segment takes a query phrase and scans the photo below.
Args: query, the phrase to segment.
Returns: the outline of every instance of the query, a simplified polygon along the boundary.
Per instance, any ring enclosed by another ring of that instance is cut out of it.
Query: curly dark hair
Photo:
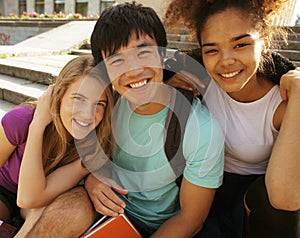
[[[245,18],[251,19],[253,25],[258,32],[260,32],[260,37],[266,41],[274,48],[278,48],[280,45],[279,39],[286,41],[287,35],[287,30],[281,27],[276,27],[272,24],[274,15],[275,16],[286,7],[289,0],[205,0],[184,0],[186,1],[178,0],[172,0],[167,9],[165,16],[164,23],[167,28],[171,27],[177,23],[183,21],[185,25],[191,30],[192,35],[196,36],[201,48],[201,37],[202,31],[209,17],[213,15],[224,11],[230,8],[235,9],[245,16]],[[258,73],[268,77],[273,74],[270,70],[274,64],[273,59],[269,53],[261,56],[261,61],[258,69]],[[196,56],[201,60],[201,50],[200,55]]]
[[[274,15],[278,14],[282,10],[283,10],[289,0],[205,0],[184,0],[186,1],[178,0],[172,0],[169,5],[166,12],[164,21],[165,27],[172,27],[179,19],[183,20],[185,25],[196,35],[199,42],[201,45],[201,32],[209,17],[213,15],[224,11],[229,8],[234,8],[240,11],[246,17],[250,17],[253,22],[253,24],[261,34],[262,37],[271,37],[275,31],[271,23]]]

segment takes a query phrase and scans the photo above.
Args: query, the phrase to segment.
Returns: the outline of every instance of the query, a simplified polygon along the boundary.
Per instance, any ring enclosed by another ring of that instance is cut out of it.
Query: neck
[[[256,74],[240,91],[229,93],[228,94],[230,97],[237,101],[246,103],[255,101],[261,98],[268,93],[268,91],[275,85],[271,81],[263,77],[258,77]]]

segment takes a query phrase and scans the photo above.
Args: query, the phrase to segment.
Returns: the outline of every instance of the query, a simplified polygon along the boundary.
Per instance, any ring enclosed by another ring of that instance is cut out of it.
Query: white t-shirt
[[[210,111],[217,119],[222,127],[225,138],[225,163],[224,167],[225,171],[233,173],[245,175],[254,174],[263,174],[265,173],[269,157],[271,153],[273,145],[278,134],[278,132],[273,125],[273,115],[282,100],[280,96],[279,86],[275,85],[265,96],[253,102],[247,103],[242,103],[234,100],[212,80],[211,81],[204,95],[205,103]]]

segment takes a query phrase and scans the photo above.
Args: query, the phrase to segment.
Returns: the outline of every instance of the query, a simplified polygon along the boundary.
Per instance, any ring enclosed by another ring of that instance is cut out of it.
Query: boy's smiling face
[[[145,34],[141,34],[138,39],[134,33],[128,40],[128,45],[119,49],[115,54],[109,56],[104,54],[104,51],[102,54],[107,70],[109,76],[113,86],[117,92],[127,98],[131,105],[135,108],[145,107],[146,108],[151,107],[156,96],[158,87],[162,82],[163,76],[163,63],[162,57],[159,53],[157,43],[154,39]]]

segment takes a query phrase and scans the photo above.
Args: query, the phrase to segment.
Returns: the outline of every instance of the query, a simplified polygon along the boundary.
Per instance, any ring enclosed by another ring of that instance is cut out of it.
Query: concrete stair
[[[50,83],[54,82],[62,67],[70,60],[78,56],[68,54],[73,49],[77,49],[88,42],[96,21],[87,21],[83,22],[77,21],[73,21],[65,24],[47,32],[38,35],[12,46],[0,46],[0,117],[13,107],[25,101],[36,99],[45,91]]]
[[[49,84],[54,82],[62,67],[70,60],[78,56],[70,55],[62,55],[60,56],[50,56],[28,57],[19,57],[3,59],[0,59],[0,116],[6,111],[23,102],[37,99],[47,88]]]

